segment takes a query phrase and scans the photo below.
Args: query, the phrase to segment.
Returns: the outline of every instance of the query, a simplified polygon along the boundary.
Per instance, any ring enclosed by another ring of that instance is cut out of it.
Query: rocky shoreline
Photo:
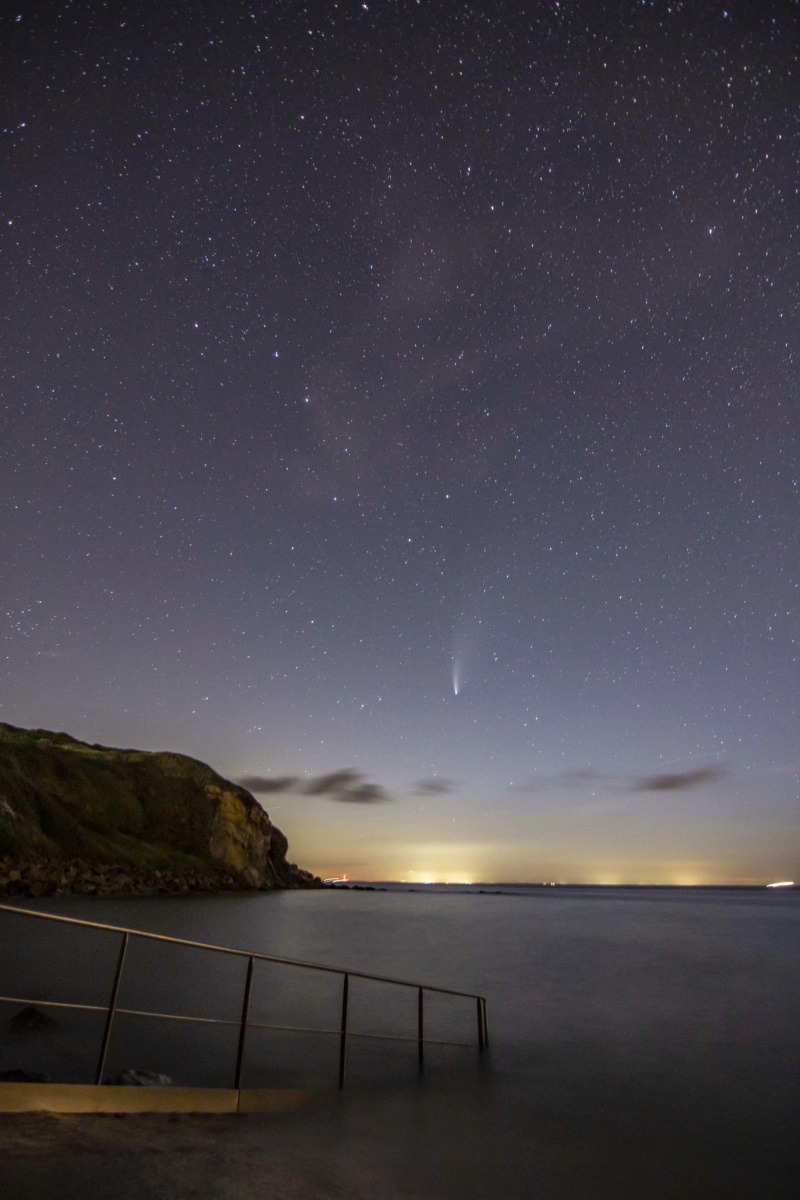
[[[272,890],[255,888],[233,874],[212,869],[195,868],[143,869],[108,863],[100,863],[77,859],[66,861],[49,859],[21,862],[8,857],[0,858],[0,898],[18,897],[31,898],[64,894],[109,896],[122,895],[172,895],[202,892]],[[288,863],[292,874],[280,882],[283,888],[311,888],[325,886],[310,873]]]

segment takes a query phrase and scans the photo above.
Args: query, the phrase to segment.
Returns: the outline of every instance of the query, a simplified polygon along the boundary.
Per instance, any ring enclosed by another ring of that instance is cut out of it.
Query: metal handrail
[[[107,1006],[0,996],[0,1001],[102,1012],[106,1014],[96,1073],[96,1083],[101,1084],[115,1014],[210,1024],[231,1025],[239,1027],[234,1087],[240,1089],[247,1032],[255,1028],[338,1035],[340,1039],[339,1070],[339,1088],[344,1086],[347,1036],[396,1041],[412,1041],[417,1043],[419,1071],[424,1069],[424,1044],[465,1045],[469,1043],[443,1041],[424,1037],[424,992],[429,991],[474,1000],[476,1004],[479,1049],[482,1053],[488,1046],[488,1025],[486,1001],[482,995],[349,969],[206,943],[7,905],[0,903],[0,911],[115,933],[122,935],[112,988]],[[116,1004],[129,941],[132,936],[245,958],[248,963],[240,1020],[231,1020],[125,1009]],[[263,961],[340,975],[343,980],[340,1029],[311,1029],[254,1022],[249,1019],[254,961]],[[350,977],[417,989],[417,1035],[411,1038],[348,1031],[348,1003]]]

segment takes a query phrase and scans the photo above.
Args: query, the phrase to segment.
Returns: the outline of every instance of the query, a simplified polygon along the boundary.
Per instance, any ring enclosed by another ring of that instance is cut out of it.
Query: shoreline
[[[318,889],[325,887],[318,878],[293,864],[288,864],[289,870],[286,880],[281,880],[281,886],[256,886],[230,872],[201,864],[158,868],[136,867],[117,863],[97,862],[79,858],[66,860],[53,859],[17,860],[7,856],[0,859],[0,899],[9,898],[31,899],[62,895],[110,897],[162,896],[230,892],[250,893],[264,891]]]

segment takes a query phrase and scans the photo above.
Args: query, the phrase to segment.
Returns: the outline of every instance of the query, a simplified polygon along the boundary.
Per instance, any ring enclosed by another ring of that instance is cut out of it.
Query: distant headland
[[[217,775],[208,765],[182,754],[112,748],[84,743],[66,734],[17,728],[0,722],[0,895],[183,893],[191,891],[296,889],[324,886],[316,876],[287,861],[288,841],[248,790]]]

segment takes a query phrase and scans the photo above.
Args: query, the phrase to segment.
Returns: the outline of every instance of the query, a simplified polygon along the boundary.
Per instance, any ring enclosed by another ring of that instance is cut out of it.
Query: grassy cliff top
[[[120,863],[135,867],[160,868],[215,865],[210,845],[212,828],[218,816],[221,797],[235,796],[245,816],[276,836],[276,850],[286,841],[269,823],[263,810],[248,792],[218,775],[206,764],[181,754],[113,748],[81,742],[65,733],[19,728],[0,722],[0,853],[18,858],[35,855]]]

